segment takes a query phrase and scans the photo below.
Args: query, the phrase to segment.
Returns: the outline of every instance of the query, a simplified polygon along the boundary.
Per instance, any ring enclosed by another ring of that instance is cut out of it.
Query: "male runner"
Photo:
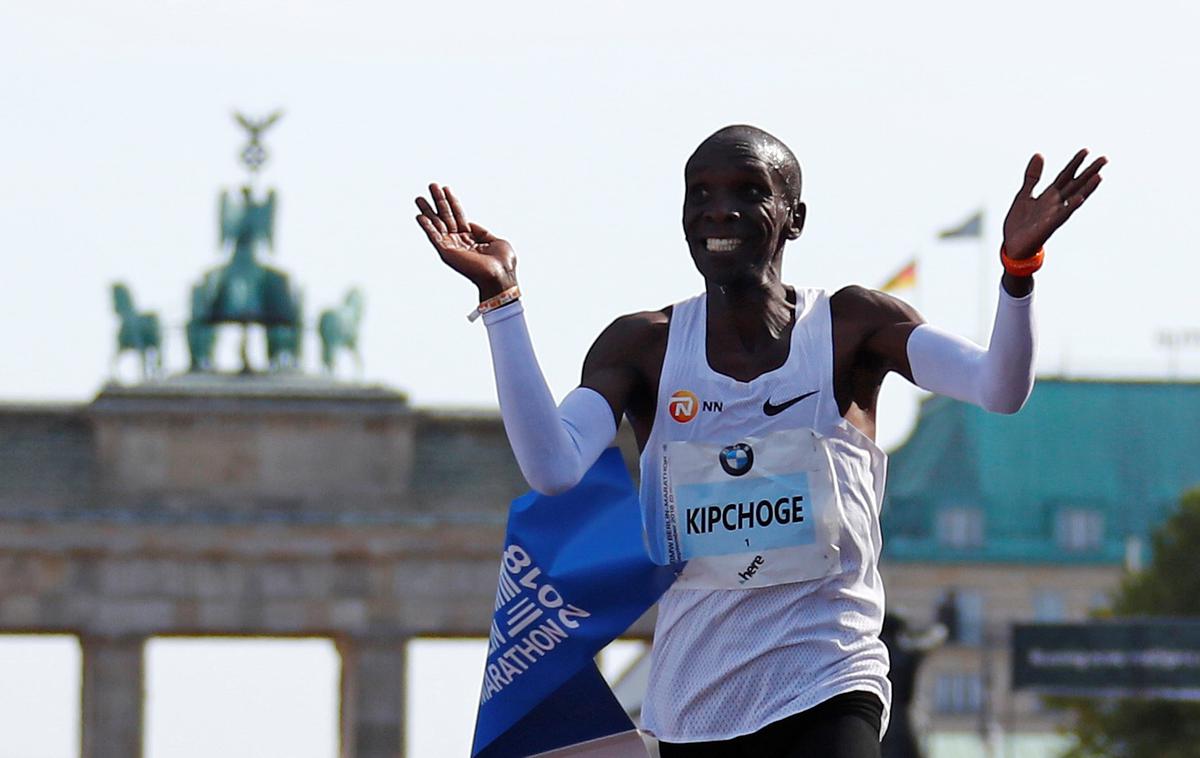
[[[890,698],[887,651],[879,638],[885,599],[878,571],[884,456],[874,444],[876,402],[883,377],[893,370],[923,388],[1001,412],[1017,412],[1033,387],[1032,274],[1041,263],[1043,244],[1099,185],[1103,157],[1079,172],[1088,151],[1081,150],[1042,194],[1033,196],[1044,162],[1035,154],[1004,224],[1002,289],[988,349],[928,326],[906,302],[853,285],[833,293],[784,285],[780,277],[784,245],[800,236],[805,219],[799,163],[784,143],[754,127],[732,125],[705,139],[686,163],[683,226],[692,260],[705,279],[705,293],[670,307],[620,317],[600,335],[585,358],[581,383],[557,408],[538,366],[522,316],[513,246],[468,220],[451,190],[430,184],[432,203],[419,197],[417,220],[444,261],[476,285],[489,336],[503,421],[518,462],[531,487],[550,495],[573,487],[613,439],[622,415],[629,419],[641,451],[643,521],[652,558],[661,563],[687,560],[686,567],[660,601],[643,726],[659,738],[662,756],[877,756]]]

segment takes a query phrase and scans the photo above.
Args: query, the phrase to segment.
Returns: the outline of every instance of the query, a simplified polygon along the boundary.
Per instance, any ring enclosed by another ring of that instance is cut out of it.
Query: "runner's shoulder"
[[[906,302],[886,293],[857,285],[848,285],[830,295],[830,307],[831,317],[836,321],[849,321],[860,324],[869,324],[876,327],[911,322],[921,323],[922,319],[916,310]]]
[[[644,359],[656,356],[660,359],[665,352],[671,310],[669,306],[659,310],[637,312],[620,316],[605,328],[597,338],[589,354],[589,360],[598,359],[608,362],[637,363]]]

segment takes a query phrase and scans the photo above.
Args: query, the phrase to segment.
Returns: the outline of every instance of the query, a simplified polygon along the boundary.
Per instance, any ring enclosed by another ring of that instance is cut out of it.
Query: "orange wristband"
[[[1008,256],[1003,244],[1000,251],[1002,264],[1006,272],[1015,277],[1029,277],[1041,268],[1044,261],[1044,248],[1040,248],[1033,256],[1023,259],[1013,259]]]

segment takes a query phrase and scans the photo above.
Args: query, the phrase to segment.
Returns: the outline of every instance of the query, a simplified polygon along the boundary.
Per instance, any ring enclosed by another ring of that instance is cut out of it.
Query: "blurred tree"
[[[1049,705],[1071,711],[1075,717],[1071,730],[1076,742],[1063,758],[1093,758],[1097,756],[1120,756],[1124,758],[1200,758],[1200,703],[1164,700],[1121,699],[1047,698]],[[1155,532],[1152,538],[1153,558],[1146,570],[1128,575],[1123,581],[1113,602],[1111,614],[1117,616],[1200,616],[1200,487],[1184,494],[1178,511]]]

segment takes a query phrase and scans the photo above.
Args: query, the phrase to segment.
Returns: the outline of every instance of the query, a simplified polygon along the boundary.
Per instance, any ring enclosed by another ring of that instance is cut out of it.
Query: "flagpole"
[[[983,240],[984,206],[980,205],[976,211],[964,221],[957,225],[941,231],[936,235],[939,240],[962,240],[966,237],[975,238],[977,247],[976,259],[977,279],[975,296],[976,300],[976,332],[978,343],[983,344],[987,338],[986,333],[986,320],[987,316],[986,305],[988,298],[985,294],[988,268],[984,251],[986,247]],[[963,330],[970,330],[965,325]],[[970,292],[969,287],[963,291]]]
[[[915,306],[917,310],[923,312],[925,309],[925,303],[923,297],[923,290],[922,279],[920,274],[922,267],[920,250],[914,254],[913,259],[917,267],[914,282],[914,292]]]
[[[977,238],[977,266],[979,281],[977,288],[977,331],[980,346],[987,346],[989,336],[987,332],[987,286],[988,271],[986,250],[987,246],[984,230],[986,226],[981,221],[981,230]],[[985,211],[980,210],[981,216],[986,217]],[[986,207],[982,202],[978,205],[982,209]]]

